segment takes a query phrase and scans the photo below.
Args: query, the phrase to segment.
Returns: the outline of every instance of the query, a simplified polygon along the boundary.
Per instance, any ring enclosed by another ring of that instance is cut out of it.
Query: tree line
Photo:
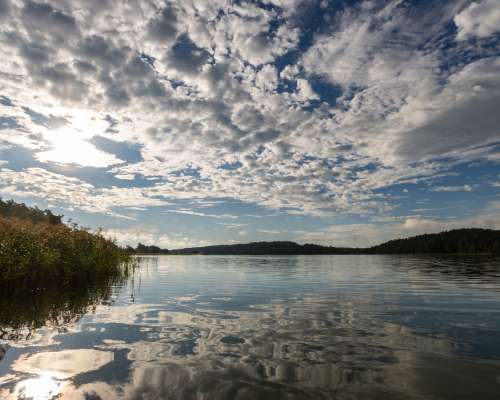
[[[0,198],[0,216],[8,218],[16,218],[30,221],[36,223],[46,223],[52,225],[57,225],[62,224],[63,215],[59,215],[53,214],[49,209],[42,210],[37,207],[30,207],[23,203],[17,203],[12,200],[5,201]]]
[[[368,249],[369,253],[382,254],[434,254],[438,253],[473,254],[479,254],[483,253],[494,254],[500,254],[500,230],[483,229],[475,228],[470,228],[466,229],[459,229],[432,234],[425,234],[404,239],[400,239],[392,240]]]
[[[144,254],[195,254],[218,255],[315,255],[384,254],[500,254],[500,230],[472,228],[464,228],[432,234],[420,235],[403,239],[397,239],[367,248],[356,248],[325,246],[314,244],[306,244],[302,245],[291,241],[256,242],[240,244],[219,245],[187,248],[175,250],[162,249],[156,246],[147,246],[140,244],[132,252]]]

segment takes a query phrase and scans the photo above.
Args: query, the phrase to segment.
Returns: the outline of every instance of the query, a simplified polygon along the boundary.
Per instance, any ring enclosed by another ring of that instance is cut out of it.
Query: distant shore
[[[369,248],[356,248],[325,246],[310,244],[303,245],[288,241],[258,242],[198,247],[171,250],[156,248],[157,252],[150,252],[141,254],[202,255],[357,255],[370,254],[447,255],[500,255],[500,230],[473,228],[464,228],[432,234],[427,234],[401,239],[392,240]]]
[[[318,256],[341,255],[349,256],[362,255],[388,255],[411,256],[480,256],[489,257],[500,256],[499,254],[489,253],[356,253],[334,254],[288,254],[290,255],[282,254],[215,254],[193,253],[177,253],[173,251],[165,254],[145,253],[134,253],[134,256],[141,257],[166,256],[219,256],[223,255],[232,256],[299,256]]]

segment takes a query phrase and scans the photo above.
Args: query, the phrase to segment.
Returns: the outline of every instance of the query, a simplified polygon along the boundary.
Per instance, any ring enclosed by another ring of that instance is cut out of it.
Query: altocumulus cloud
[[[69,208],[118,216],[117,207],[161,207],[187,199],[230,199],[263,208],[283,211],[281,215],[329,218],[330,223],[347,216],[366,219],[363,226],[373,229],[375,218],[395,216],[412,191],[393,193],[390,188],[423,183],[435,194],[470,192],[471,185],[464,180],[466,165],[486,163],[493,170],[498,162],[500,83],[500,3],[494,0],[414,1],[319,1],[277,0],[234,2],[224,0],[148,1],[42,1],[0,0],[0,160],[0,194],[29,198],[43,198]],[[97,136],[139,151],[135,159],[99,147]],[[180,207],[178,213],[209,218],[233,216],[233,211],[204,213]],[[98,169],[109,181],[94,179],[83,167]],[[261,232],[283,232],[270,226],[261,226]],[[326,228],[318,232],[345,232],[347,224],[337,230]],[[156,232],[154,236],[166,243],[168,236]],[[456,176],[452,183],[442,181],[447,176]]]

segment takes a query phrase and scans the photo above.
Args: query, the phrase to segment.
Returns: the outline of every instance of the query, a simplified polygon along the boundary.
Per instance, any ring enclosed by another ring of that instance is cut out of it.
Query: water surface
[[[1,294],[0,306],[0,399],[15,399],[294,399],[500,399],[500,260],[483,257],[335,256],[254,257],[236,256],[161,256],[143,258],[141,265],[127,280],[81,290],[42,290],[20,296]]]

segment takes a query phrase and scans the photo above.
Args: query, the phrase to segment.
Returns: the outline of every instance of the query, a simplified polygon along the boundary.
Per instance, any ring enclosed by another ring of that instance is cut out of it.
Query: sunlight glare
[[[36,157],[39,161],[46,162],[52,162],[66,164],[77,164],[81,166],[104,167],[122,162],[123,161],[111,154],[102,151],[98,149],[93,145],[87,141],[89,137],[82,137],[81,133],[75,130],[64,129],[46,132],[44,136],[51,144],[51,149],[37,153]]]
[[[36,378],[28,379],[20,383],[16,389],[16,393],[24,398],[32,400],[48,400],[54,398],[58,394],[59,394],[63,386],[62,382],[57,380],[50,374],[44,374]]]

